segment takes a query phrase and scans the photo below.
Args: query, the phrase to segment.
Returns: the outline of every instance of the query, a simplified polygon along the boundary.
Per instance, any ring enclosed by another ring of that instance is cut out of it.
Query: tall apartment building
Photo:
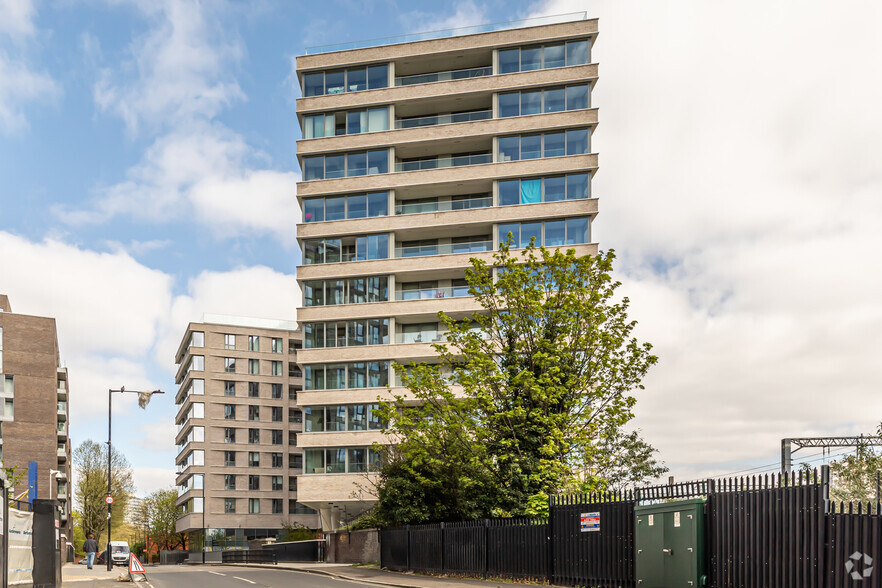
[[[436,315],[440,311],[462,318],[479,309],[465,284],[464,271],[474,257],[490,262],[497,246],[511,233],[515,247],[524,247],[533,236],[541,246],[574,248],[580,255],[597,253],[589,232],[598,205],[589,188],[598,163],[589,141],[598,117],[589,100],[598,72],[589,55],[597,33],[597,22],[581,14],[472,29],[419,35],[417,42],[404,38],[313,49],[296,59],[303,96],[296,105],[303,138],[296,145],[304,180],[298,184],[298,196],[304,215],[296,233],[304,255],[297,273],[305,301],[297,316],[304,333],[304,348],[298,359],[304,370],[304,391],[298,398],[304,413],[304,472],[298,483],[298,500],[320,511],[326,528],[354,516],[373,502],[366,480],[375,459],[370,444],[384,441],[372,409],[378,399],[404,393],[391,368],[392,362],[436,362],[432,343],[445,337]]]
[[[7,295],[0,295],[0,459],[5,468],[16,468],[24,480],[15,486],[15,496],[28,491],[28,463],[37,462],[37,481],[38,495],[31,498],[57,499],[62,510],[60,516],[62,546],[73,540],[70,493],[71,467],[71,447],[68,435],[69,414],[68,405],[69,394],[67,369],[61,366],[55,319],[13,313]]]
[[[302,339],[293,322],[207,316],[202,323],[189,323],[176,355],[178,392],[176,424],[178,505],[182,510],[176,530],[190,532],[197,545],[205,529],[208,546],[241,546],[245,541],[277,536],[285,525],[297,523],[316,529],[320,523],[315,511],[297,502],[297,477],[302,471],[302,453],[297,444],[303,420],[296,401],[302,388],[302,373],[296,362]]]

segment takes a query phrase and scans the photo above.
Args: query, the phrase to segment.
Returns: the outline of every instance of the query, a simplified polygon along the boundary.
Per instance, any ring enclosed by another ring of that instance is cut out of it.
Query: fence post
[[[410,560],[410,549],[411,551],[410,542],[410,525],[406,525],[406,567],[407,571],[411,571]]]
[[[484,529],[484,551],[483,574],[483,578],[486,580],[488,576],[489,558],[489,531],[490,519],[484,519],[483,523]]]
[[[440,547],[441,553],[441,574],[445,573],[446,569],[445,562],[445,523],[441,521],[440,526],[440,531],[441,543]]]
[[[554,576],[554,527],[553,522],[554,518],[553,513],[554,499],[554,495],[549,495],[549,505],[547,529],[547,578],[549,584],[553,584]]]

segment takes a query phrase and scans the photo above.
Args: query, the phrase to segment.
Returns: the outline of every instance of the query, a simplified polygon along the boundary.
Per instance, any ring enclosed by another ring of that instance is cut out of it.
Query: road
[[[281,570],[230,567],[206,566],[148,566],[147,571],[148,583],[135,584],[135,586],[146,586],[154,588],[267,588],[284,587],[307,588],[340,588],[365,586],[369,584],[356,583],[315,574]],[[105,580],[75,580],[64,582],[64,588],[111,588],[116,582]]]

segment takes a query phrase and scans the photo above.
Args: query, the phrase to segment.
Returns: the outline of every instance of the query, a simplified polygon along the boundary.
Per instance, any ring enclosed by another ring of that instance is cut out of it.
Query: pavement
[[[62,580],[63,584],[83,582],[88,582],[98,580],[116,580],[120,577],[124,577],[128,581],[128,571],[127,567],[119,566],[114,566],[113,571],[109,572],[106,569],[106,565],[101,565],[95,564],[90,571],[86,565],[67,563],[62,566]]]
[[[307,563],[282,562],[276,565],[266,564],[236,564],[235,568],[247,568],[296,572],[314,574],[341,580],[379,586],[406,588],[460,588],[480,586],[487,588],[511,588],[511,582],[503,582],[416,575],[412,573],[392,572],[371,567],[353,566],[349,564]],[[122,579],[128,580],[128,571],[122,567],[115,567],[112,572],[108,572],[105,567],[94,566],[92,570],[88,570],[85,565],[67,564],[62,567],[63,585],[73,587],[82,582],[84,586],[90,586],[96,582],[107,582]],[[179,566],[147,566],[147,575],[149,580],[151,570],[171,571]],[[221,564],[204,567],[219,570],[232,566]]]

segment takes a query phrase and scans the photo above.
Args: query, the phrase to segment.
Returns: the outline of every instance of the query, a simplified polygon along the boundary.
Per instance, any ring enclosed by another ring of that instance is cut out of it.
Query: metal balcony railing
[[[483,164],[492,163],[492,153],[484,153],[482,154],[450,157],[434,158],[430,158],[411,161],[395,162],[395,172],[413,171]]]
[[[400,258],[441,255],[466,253],[483,252],[492,250],[492,241],[488,240],[449,244],[441,244],[400,247],[395,248],[395,257]]]
[[[479,110],[475,111],[449,114],[444,114],[400,119],[396,119],[395,124],[395,129],[403,129],[442,125],[465,122],[469,122],[492,119],[492,110]]]
[[[404,76],[395,78],[395,86],[404,86],[444,81],[456,80],[487,76],[492,75],[492,66],[486,66],[473,68],[412,75]]]
[[[437,202],[429,202],[408,204],[406,203],[395,205],[395,215],[417,214],[422,213],[483,208],[492,206],[492,196],[484,196],[466,199]]]
[[[430,288],[415,290],[399,290],[395,292],[395,301],[412,300],[419,300],[448,298],[465,297],[470,296],[468,286],[454,286],[456,287]]]

